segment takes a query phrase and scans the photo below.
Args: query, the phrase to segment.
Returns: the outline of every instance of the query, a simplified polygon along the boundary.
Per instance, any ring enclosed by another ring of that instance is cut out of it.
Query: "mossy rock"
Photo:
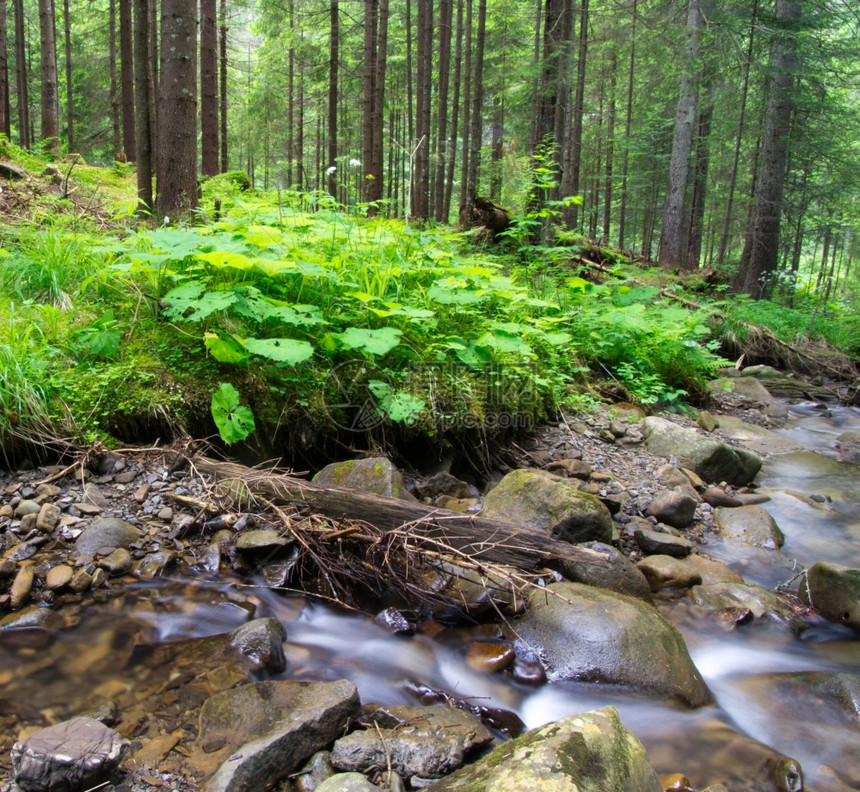
[[[371,457],[363,459],[332,463],[320,470],[313,478],[313,482],[325,486],[335,486],[358,490],[386,497],[407,500],[415,500],[407,490],[402,474],[386,457]]]

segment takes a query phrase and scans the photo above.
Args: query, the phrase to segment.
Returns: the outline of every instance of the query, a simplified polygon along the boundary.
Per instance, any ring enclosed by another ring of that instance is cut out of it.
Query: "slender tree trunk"
[[[158,108],[160,91],[159,86],[159,46],[160,14],[159,3],[154,0],[148,0],[149,29],[147,66],[149,77],[149,113],[151,164],[157,182],[158,177],[159,157],[158,142]]]
[[[448,222],[450,218],[450,207],[452,198],[457,147],[461,74],[462,70],[463,28],[463,0],[457,0],[457,25],[455,49],[453,87],[453,95],[451,104],[452,112],[450,135],[442,212],[443,222]]]
[[[685,51],[674,129],[674,134],[668,180],[662,219],[659,258],[660,265],[667,267],[685,267],[688,263],[686,256],[687,242],[684,234],[685,222],[685,205],[690,178],[691,157],[697,109],[701,58],[702,12],[699,0],[689,0],[686,28],[687,43]]]
[[[133,34],[135,101],[135,135],[137,146],[137,175],[138,211],[150,214],[153,208],[152,175],[152,153],[151,144],[152,134],[150,114],[149,45],[149,0],[134,0],[134,23]]]
[[[287,163],[286,182],[288,187],[294,185],[293,176],[295,152],[295,126],[294,122],[295,108],[295,47],[294,43],[295,33],[295,0],[289,0],[288,7],[288,24],[290,32],[288,58],[287,138]]]
[[[337,175],[336,171],[338,118],[337,114],[338,96],[339,34],[339,17],[338,0],[330,0],[330,41],[329,64],[328,107],[328,125],[327,188],[332,197],[337,198]]]
[[[197,8],[195,0],[161,0],[161,39],[159,132],[158,209],[161,214],[176,213],[182,216],[197,206],[197,81],[196,77],[197,29]]]
[[[429,207],[431,124],[432,33],[433,29],[433,0],[418,0],[417,7],[416,132],[418,146],[415,157],[411,216],[421,219],[429,219]]]
[[[414,133],[414,115],[413,66],[413,38],[411,4],[411,0],[406,0],[406,17],[405,21],[406,33],[406,77],[407,99],[407,148],[411,150],[415,136]],[[405,207],[408,214],[412,207]]]
[[[227,19],[227,0],[221,0],[220,7],[220,26],[219,45],[220,49],[219,66],[219,87],[220,93],[219,100],[220,110],[219,115],[220,133],[219,137],[220,147],[220,169],[223,174],[229,170],[228,147],[228,96],[227,73],[228,68],[227,47],[227,36],[228,32]]]
[[[462,218],[467,204],[471,125],[471,113],[472,55],[473,0],[466,0],[465,45],[465,55],[463,89],[463,130],[461,172],[461,179],[458,215]]]
[[[299,68],[298,95],[298,118],[297,131],[295,139],[295,163],[297,182],[299,189],[308,190],[309,188],[305,183],[304,154],[304,64],[302,63]]]
[[[716,264],[718,268],[723,265],[727,248],[733,208],[734,194],[736,186],[741,146],[743,137],[749,82],[749,78],[753,55],[754,36],[757,17],[758,0],[753,0],[750,22],[747,51],[742,82],[738,123],[729,185],[722,230]]]
[[[55,26],[55,9],[53,0],[39,0],[41,67],[41,139],[43,147],[55,155],[59,155],[59,117],[57,56]]]
[[[478,170],[482,138],[481,133],[483,117],[483,73],[486,30],[486,16],[487,0],[479,0],[478,7],[478,18],[476,38],[473,91],[473,106],[471,120],[469,170],[466,197],[466,211],[470,214],[477,196]]]
[[[120,160],[122,152],[120,110],[118,95],[117,73],[116,6],[116,0],[110,0],[109,7],[109,101],[111,108],[113,155],[114,160]]]
[[[362,82],[363,91],[362,112],[362,167],[365,173],[371,173],[374,146],[373,135],[374,108],[377,61],[376,53],[379,10],[379,0],[364,0],[364,25],[363,77]],[[363,187],[363,200],[370,201],[370,180],[365,180]]]
[[[580,14],[578,44],[576,91],[573,110],[573,128],[571,134],[571,153],[570,172],[565,182],[569,182],[569,190],[562,190],[567,195],[578,195],[580,191],[580,175],[582,152],[582,139],[587,48],[588,38],[588,22],[589,0],[580,0]],[[565,208],[565,217],[568,228],[576,228],[578,220],[578,205],[574,203],[570,206]]]
[[[710,137],[713,108],[713,81],[709,75],[706,81],[705,96],[699,111],[695,152],[695,162],[688,229],[686,233],[687,241],[687,248],[685,269],[699,269],[704,229],[704,216],[707,179],[710,160]]]
[[[625,132],[622,167],[621,200],[619,210],[619,228],[618,245],[619,249],[624,250],[625,236],[625,228],[628,199],[629,152],[631,143],[632,114],[634,79],[635,55],[637,8],[637,0],[633,0],[631,19],[631,38],[626,107]]]
[[[71,29],[69,5],[69,0],[64,0],[63,5],[64,33],[65,65],[66,95],[67,143],[69,153],[76,151],[76,146],[74,124],[74,99],[72,75],[71,36]],[[0,0],[0,3],[5,4],[5,0]]]
[[[740,290],[756,297],[766,296],[769,292],[769,280],[777,265],[780,227],[788,150],[792,104],[792,87],[798,60],[796,40],[792,29],[801,16],[802,6],[800,0],[776,0],[776,16],[777,28],[771,49],[771,72],[761,149],[761,163],[757,180],[751,229],[747,241],[749,265],[739,275]]]
[[[200,4],[200,112],[201,134],[201,172],[203,176],[215,176],[218,172],[218,103],[217,80],[217,0],[199,0]]]
[[[119,0],[120,22],[120,74],[122,105],[123,144],[126,160],[130,162],[136,162],[136,146],[134,132],[134,82],[132,32],[132,0]]]
[[[533,50],[532,65],[533,72],[532,77],[529,126],[528,149],[529,156],[533,158],[536,151],[538,140],[539,93],[541,81],[540,58],[540,48],[542,36],[543,5],[541,0],[537,0],[535,8],[535,26]]]
[[[17,109],[20,144],[22,148],[29,149],[31,145],[27,66],[27,57],[23,0],[13,0],[13,5],[15,20],[16,83],[17,91]]]
[[[383,198],[384,178],[384,113],[385,85],[387,66],[389,0],[379,0],[379,16],[377,33],[375,82],[373,92],[372,139],[370,169],[365,172],[372,175],[368,197],[371,202],[379,201]]]
[[[609,244],[611,217],[611,209],[613,190],[613,167],[615,124],[616,102],[615,98],[617,85],[617,51],[612,45],[609,55],[610,78],[608,111],[607,116],[607,134],[603,218],[602,237],[604,244]]]
[[[501,202],[502,184],[503,136],[504,122],[504,104],[502,95],[498,92],[493,99],[493,118],[491,148],[491,161],[492,165],[489,190],[490,200],[497,203]]]
[[[0,134],[6,135],[7,139],[11,138],[11,117],[9,80],[8,69],[7,12],[6,0],[0,0]]]
[[[445,189],[446,154],[448,142],[447,129],[448,94],[449,88],[453,7],[453,0],[440,0],[439,15],[439,38],[438,77],[439,81],[438,110],[436,137],[436,168],[434,205],[435,219],[439,222],[445,222],[447,218],[444,199]]]

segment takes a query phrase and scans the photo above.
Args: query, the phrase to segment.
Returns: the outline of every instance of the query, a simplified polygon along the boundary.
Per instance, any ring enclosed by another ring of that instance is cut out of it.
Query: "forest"
[[[5,188],[3,283],[21,302],[4,319],[30,329],[10,334],[9,355],[19,367],[15,338],[46,344],[72,366],[110,360],[106,383],[120,376],[148,308],[153,320],[189,325],[205,354],[201,392],[222,392],[223,364],[236,364],[246,392],[274,387],[310,411],[323,375],[352,354],[387,365],[374,393],[387,420],[413,422],[428,411],[427,385],[416,370],[450,360],[474,372],[491,363],[522,385],[525,368],[538,366],[537,386],[504,391],[538,413],[579,398],[573,385],[587,368],[617,381],[632,397],[662,404],[696,393],[725,355],[748,352],[748,337],[770,341],[774,363],[783,351],[825,341],[855,358],[860,169],[858,154],[860,16],[851,3],[832,0],[687,0],[539,0],[529,3],[462,0],[202,2],[130,0],[3,1],[0,5],[0,131],[4,157],[35,173],[52,167],[54,185],[35,198]],[[68,393],[69,384],[7,369],[4,400],[11,415]],[[116,394],[85,398],[77,426],[122,425],[116,415],[133,410]],[[144,344],[175,377],[183,373],[182,350],[164,337]],[[145,410],[158,421],[171,391],[158,374]],[[40,382],[35,403],[8,384]],[[446,372],[452,398],[462,398],[458,372]],[[277,385],[247,365],[252,360],[270,367]],[[73,303],[80,309],[74,317],[50,314]],[[234,388],[227,413],[239,407]]]

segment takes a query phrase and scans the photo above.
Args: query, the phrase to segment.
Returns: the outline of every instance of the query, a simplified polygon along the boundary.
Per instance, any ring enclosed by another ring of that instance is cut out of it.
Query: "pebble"
[[[41,505],[34,500],[23,499],[19,502],[15,508],[15,512],[14,513],[16,517],[21,518],[27,515],[37,515],[41,509]]]
[[[48,533],[52,532],[59,522],[62,516],[62,512],[59,506],[52,503],[44,503],[37,516],[35,527],[43,533]]]
[[[35,581],[35,572],[31,563],[20,567],[18,572],[13,581],[10,591],[9,605],[11,610],[17,610],[22,606],[29,596]]]
[[[509,645],[497,642],[475,641],[469,647],[466,654],[466,662],[473,669],[480,672],[496,672],[502,670],[512,663],[515,657],[514,650]]]
[[[46,575],[45,585],[50,590],[58,590],[68,585],[72,580],[74,576],[74,570],[70,567],[66,565],[58,565],[51,568]]]
[[[132,558],[130,552],[124,548],[116,548],[107,556],[99,561],[99,566],[112,575],[121,575],[130,570],[132,565]]]

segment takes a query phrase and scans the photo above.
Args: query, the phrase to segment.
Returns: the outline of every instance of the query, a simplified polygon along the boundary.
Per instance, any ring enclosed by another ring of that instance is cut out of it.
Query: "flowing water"
[[[697,617],[683,599],[666,603],[665,612],[683,632],[693,658],[716,697],[716,704],[693,712],[618,689],[593,684],[557,683],[534,688],[514,683],[508,675],[476,673],[463,657],[471,636],[467,630],[449,629],[433,638],[421,634],[396,637],[367,617],[347,614],[297,596],[283,596],[262,588],[236,589],[235,580],[223,579],[190,586],[187,581],[160,581],[156,584],[128,584],[120,595],[96,597],[84,607],[65,612],[63,630],[20,635],[14,640],[0,635],[0,727],[14,732],[16,720],[43,712],[58,720],[85,711],[111,695],[139,702],[151,691],[169,689],[178,672],[169,662],[160,664],[156,649],[162,643],[223,633],[246,621],[252,608],[257,616],[274,615],[287,626],[287,670],[281,678],[304,680],[350,679],[357,685],[363,702],[415,703],[414,686],[420,685],[481,704],[515,711],[530,729],[570,714],[611,704],[617,707],[625,724],[644,742],[659,773],[684,772],[697,788],[722,781],[732,790],[782,790],[767,762],[770,753],[737,733],[754,738],[803,764],[809,786],[820,792],[860,789],[860,730],[856,721],[837,716],[807,689],[781,684],[776,672],[860,671],[860,636],[843,627],[821,623],[797,637],[783,627],[756,623],[728,631],[716,621]],[[772,499],[766,505],[786,535],[785,564],[775,567],[763,554],[734,557],[718,542],[706,549],[732,563],[748,581],[771,586],[795,574],[792,567],[826,560],[860,568],[860,498],[858,466],[837,462],[834,441],[839,432],[860,427],[860,412],[849,409],[796,405],[784,434],[806,449],[769,460],[758,480]],[[827,765],[841,773],[839,781]]]

